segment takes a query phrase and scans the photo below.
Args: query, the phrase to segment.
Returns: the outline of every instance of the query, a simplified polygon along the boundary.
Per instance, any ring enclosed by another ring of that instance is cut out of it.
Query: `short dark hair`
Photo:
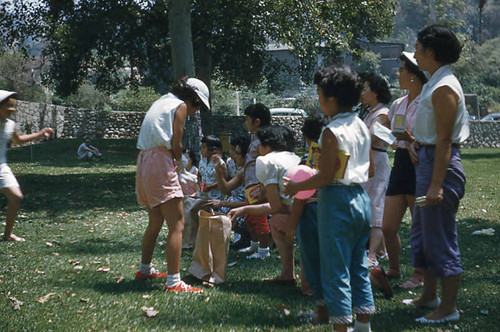
[[[325,117],[319,114],[318,114],[316,115],[312,115],[307,118],[306,119],[301,129],[302,131],[303,136],[312,140],[317,141],[318,141],[321,134],[322,127],[326,124]]]
[[[277,125],[271,125],[259,128],[256,135],[262,145],[269,147],[274,151],[288,151],[293,152],[295,144],[295,139],[292,131],[288,128],[283,126]]]
[[[247,153],[250,142],[250,140],[248,136],[246,135],[241,135],[243,136],[238,136],[232,139],[231,140],[230,144],[235,147],[240,147],[242,156],[245,156]]]
[[[271,116],[269,108],[265,106],[266,105],[259,103],[254,104],[250,105],[245,109],[244,114],[252,118],[253,120],[258,119],[260,120],[260,126],[266,126],[270,124],[271,120]]]
[[[451,64],[457,62],[460,56],[461,51],[463,47],[454,33],[447,27],[440,25],[431,25],[418,32],[417,41],[425,49],[433,49],[436,61],[443,64]]]
[[[378,101],[383,104],[388,104],[390,101],[392,97],[390,91],[388,82],[381,76],[377,74],[376,74],[369,76],[366,80],[371,90],[376,94],[377,98]]]
[[[200,109],[207,110],[206,106],[200,99],[196,92],[191,86],[187,85],[188,76],[184,76],[184,77],[175,81],[171,85],[171,93],[172,93],[185,102],[189,101],[193,107],[199,107]]]
[[[362,90],[362,86],[357,74],[348,67],[346,66],[332,66],[319,69],[314,76],[314,82],[322,91],[325,97],[334,97],[336,100],[338,105],[343,109],[348,108],[350,109],[359,102],[360,95]]]
[[[207,149],[210,151],[218,150],[222,150],[222,144],[220,138],[214,135],[210,135],[208,136],[203,136],[201,140],[201,143],[206,143],[207,145]]]
[[[420,70],[418,66],[417,66],[409,60],[406,56],[400,54],[399,58],[402,63],[404,62],[405,68],[409,73],[413,74],[418,78],[421,83],[422,84],[426,84],[428,80],[424,73]]]

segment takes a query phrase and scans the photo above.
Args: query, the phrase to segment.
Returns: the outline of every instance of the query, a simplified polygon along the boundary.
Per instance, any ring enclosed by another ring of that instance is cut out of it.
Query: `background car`
[[[307,117],[307,113],[302,109],[294,108],[271,108],[270,110],[271,116],[296,116]]]
[[[499,121],[500,119],[500,113],[493,113],[485,116],[480,120],[482,121]]]

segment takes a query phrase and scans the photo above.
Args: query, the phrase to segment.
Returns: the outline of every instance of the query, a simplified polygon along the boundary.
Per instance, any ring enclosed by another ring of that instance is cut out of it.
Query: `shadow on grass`
[[[60,253],[77,254],[85,254],[95,256],[103,256],[101,255],[129,252],[140,252],[141,237],[129,238],[129,237],[122,241],[111,240],[103,238],[89,238],[76,241],[72,243],[70,242],[62,244],[59,250]]]
[[[484,159],[499,159],[500,157],[500,151],[496,150],[490,150],[482,152],[467,152],[467,150],[462,150],[461,157],[462,160],[470,160],[472,161]]]

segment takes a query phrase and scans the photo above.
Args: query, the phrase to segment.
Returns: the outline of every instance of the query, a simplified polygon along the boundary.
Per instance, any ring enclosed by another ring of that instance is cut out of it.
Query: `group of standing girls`
[[[321,111],[331,118],[318,139],[321,156],[318,173],[301,183],[283,179],[301,160],[293,152],[293,133],[284,127],[271,125],[264,105],[254,105],[245,111],[247,128],[254,133],[246,155],[236,157],[242,169],[228,182],[216,172],[218,187],[231,191],[242,185],[250,192],[256,192],[254,201],[230,205],[229,217],[245,216],[253,233],[248,253],[256,253],[260,258],[269,256],[267,215],[272,214],[270,231],[280,253],[283,273],[271,282],[294,285],[293,244],[288,234],[295,234],[290,228],[292,196],[300,191],[318,189],[316,202],[302,206],[298,235],[305,272],[318,307],[318,322],[332,321],[334,331],[346,331],[354,312],[357,316],[353,331],[370,331],[370,315],[376,311],[368,271],[366,245],[370,239],[369,261],[376,265],[377,255],[385,254],[384,239],[390,261],[389,277],[400,278],[398,226],[407,208],[414,214],[411,235],[413,275],[408,282],[413,286],[423,284],[423,293],[418,299],[402,301],[409,305],[433,310],[430,314],[417,320],[421,323],[435,323],[458,320],[459,316],[456,306],[459,276],[462,272],[458,247],[455,217],[459,201],[464,193],[465,176],[460,163],[459,145],[469,136],[463,90],[448,65],[458,60],[461,47],[455,35],[446,28],[434,25],[422,30],[418,35],[415,54],[403,53],[401,58],[400,87],[409,91],[408,95],[395,101],[390,110],[384,107],[391,96],[383,93],[377,78],[367,79],[364,88],[357,74],[347,67],[329,67],[319,70],[314,77]],[[202,81],[191,78],[178,81],[170,93],[157,100],[147,113],[141,128],[138,144],[140,150],[137,166],[137,194],[139,202],[148,208],[149,223],[143,238],[140,268],[136,273],[136,279],[167,277],[166,291],[201,292],[180,280],[179,269],[183,226],[182,191],[177,176],[175,160],[181,159],[184,119],[200,108],[209,108],[207,87]],[[388,145],[371,134],[375,125],[395,127],[395,116],[405,114],[405,128],[397,135],[395,163],[391,173],[386,150]],[[152,269],[151,258],[158,234],[165,219],[169,227],[167,247],[168,276]],[[370,108],[363,122],[352,110],[361,98]],[[442,284],[441,300],[437,294],[437,278]],[[415,205],[415,196],[422,197],[422,205]],[[429,82],[426,77],[421,71],[429,73]],[[257,194],[262,187],[265,195]]]

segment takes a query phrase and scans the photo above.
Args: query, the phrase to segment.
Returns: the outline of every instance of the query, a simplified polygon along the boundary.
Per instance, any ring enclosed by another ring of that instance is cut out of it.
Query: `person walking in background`
[[[401,222],[408,207],[413,215],[415,199],[415,169],[410,157],[408,150],[409,145],[414,141],[413,131],[414,116],[420,100],[420,94],[423,84],[427,83],[427,78],[419,68],[417,63],[413,56],[413,53],[403,52],[399,58],[401,62],[399,73],[399,89],[408,91],[408,94],[394,101],[389,111],[388,117],[391,122],[392,133],[399,139],[390,146],[395,150],[394,164],[392,168],[386,193],[383,220],[383,227],[384,239],[389,260],[389,269],[387,273],[387,278],[401,278],[400,261],[401,243],[398,233]],[[413,272],[410,278],[398,287],[406,289],[421,287],[423,283],[422,271],[417,268]]]
[[[3,236],[3,240],[8,241],[15,241],[22,242],[26,240],[12,233],[15,221],[17,217],[20,205],[23,195],[18,182],[7,163],[7,147],[10,140],[15,144],[23,144],[37,139],[50,137],[54,132],[52,128],[48,127],[44,128],[38,132],[30,134],[20,135],[16,130],[16,123],[9,118],[16,110],[16,99],[17,93],[15,92],[0,90],[0,188],[7,199],[6,223]]]
[[[139,268],[134,277],[140,280],[154,278],[167,278],[165,290],[171,292],[201,292],[202,290],[191,286],[183,282],[180,277],[180,262],[182,242],[182,235],[184,224],[182,199],[183,194],[176,170],[174,159],[180,160],[182,155],[182,142],[185,120],[188,115],[192,115],[201,108],[210,109],[208,88],[202,81],[195,78],[184,78],[174,82],[171,91],[154,102],[146,114],[140,130],[137,147],[140,151],[138,157],[136,179],[136,192],[139,204],[147,207],[149,222],[142,240],[142,254]],[[153,269],[151,262],[156,241],[165,220],[168,226],[168,234],[166,248],[166,258],[168,266],[168,276]]]
[[[459,320],[459,313],[456,306],[460,277],[462,270],[457,234],[456,215],[460,200],[465,192],[465,175],[461,162],[459,147],[469,136],[469,126],[464,94],[460,83],[454,75],[449,65],[458,61],[462,47],[454,33],[444,26],[432,25],[419,32],[415,46],[415,58],[421,70],[427,71],[430,75],[429,80],[423,87],[418,108],[415,116],[413,132],[415,139],[410,148],[411,157],[416,164],[416,204],[410,238],[412,249],[412,266],[423,269],[424,281],[422,294],[417,298],[402,301],[406,304],[433,310],[430,314],[416,320],[422,324],[439,323]],[[441,282],[441,299],[437,295],[438,278]]]
[[[85,142],[80,145],[77,151],[79,161],[80,160],[90,160],[94,157],[100,158],[103,156],[102,155],[96,147],[92,146],[90,141],[88,138]]]

